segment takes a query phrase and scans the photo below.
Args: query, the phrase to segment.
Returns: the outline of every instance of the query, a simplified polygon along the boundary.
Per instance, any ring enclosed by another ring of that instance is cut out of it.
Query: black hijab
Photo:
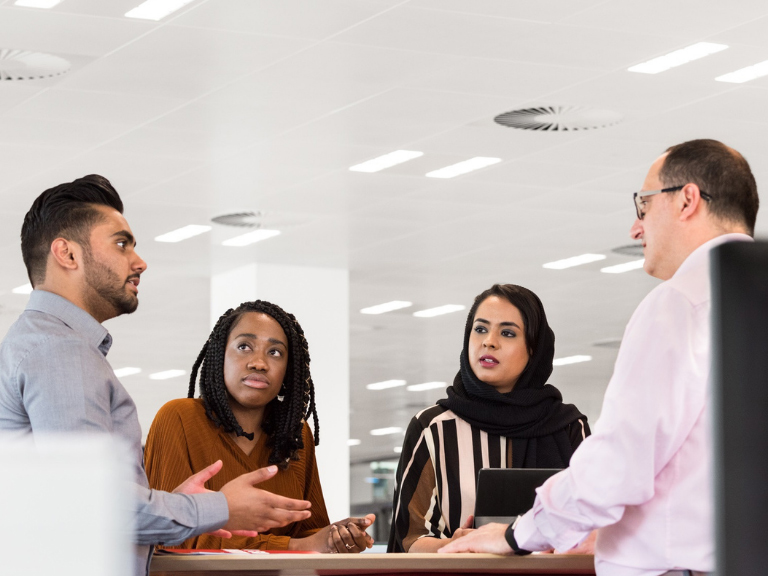
[[[516,285],[496,285],[477,297],[467,319],[459,370],[452,385],[447,390],[447,398],[439,400],[437,404],[450,410],[466,421],[489,434],[511,438],[513,442],[512,451],[513,458],[512,467],[539,468],[563,468],[568,466],[573,449],[568,432],[568,426],[580,418],[586,423],[587,418],[573,405],[563,403],[560,391],[546,382],[553,370],[554,346],[555,335],[548,324],[541,300],[532,292]],[[511,392],[502,394],[490,385],[483,382],[475,375],[469,363],[468,344],[477,307],[490,296],[496,296],[509,301],[519,309],[525,324],[526,342],[533,340],[532,351],[528,364]],[[535,336],[531,338],[530,322],[539,324]]]

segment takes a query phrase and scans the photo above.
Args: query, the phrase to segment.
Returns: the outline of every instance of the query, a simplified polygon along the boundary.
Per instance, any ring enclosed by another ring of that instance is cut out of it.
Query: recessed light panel
[[[29,283],[23,285],[12,289],[12,293],[16,294],[29,295],[33,290],[33,286]]]
[[[147,0],[125,14],[125,17],[158,21],[188,4],[193,0]]]
[[[114,370],[115,375],[119,378],[125,377],[141,373],[142,369],[135,367],[125,367],[123,368],[119,368]]]
[[[485,157],[477,157],[464,161],[427,173],[426,177],[446,179],[454,177],[492,165],[501,162],[501,158]]]
[[[407,390],[412,392],[428,390],[447,387],[447,383],[440,381],[436,381],[432,382],[428,382],[417,384],[407,386]]]
[[[359,439],[350,439],[347,441],[347,445],[351,447],[352,446],[357,446],[361,444],[361,440]]]
[[[463,310],[466,308],[464,305],[448,304],[446,305],[414,312],[412,316],[419,317],[433,317],[450,313]]]
[[[549,269],[554,269],[559,270],[577,266],[602,260],[606,258],[606,255],[596,254],[584,254],[582,255],[543,264],[543,267]]]
[[[173,369],[154,373],[149,375],[149,378],[153,380],[164,380],[181,376],[185,374],[184,370]]]
[[[760,77],[768,75],[768,60],[759,63],[715,78],[716,81],[732,83],[742,83],[750,81]]]
[[[398,150],[384,155],[350,167],[350,171],[370,173],[377,172],[422,156],[423,152],[418,151]]]
[[[260,229],[255,231],[234,237],[222,242],[222,245],[233,247],[242,247],[279,235],[281,232],[277,230]]]
[[[360,310],[361,313],[371,315],[376,315],[405,308],[412,306],[412,302],[396,300],[364,308]]]
[[[404,380],[389,380],[385,381],[373,383],[366,385],[367,390],[380,390],[404,386],[407,382]]]
[[[63,0],[17,0],[13,5],[24,7],[29,7],[45,9],[49,9],[59,4]]]
[[[398,446],[393,448],[394,453],[398,453],[398,454],[402,452],[402,446]]]
[[[655,74],[687,63],[721,51],[727,49],[727,45],[704,42],[700,42],[695,44],[668,54],[628,68],[628,71],[649,74]]]
[[[171,243],[179,242],[204,233],[211,230],[211,226],[203,225],[188,225],[167,233],[154,237],[155,241]]]
[[[632,261],[622,264],[601,268],[600,272],[614,274],[618,273],[622,273],[642,268],[644,264],[644,259],[639,259],[641,260]]]
[[[399,427],[385,427],[387,428],[374,429],[370,431],[370,434],[374,436],[379,436],[395,434],[402,433],[403,429]]]
[[[578,363],[590,361],[592,360],[592,357],[587,355],[573,355],[575,356],[565,357],[553,360],[553,366],[560,366]]]

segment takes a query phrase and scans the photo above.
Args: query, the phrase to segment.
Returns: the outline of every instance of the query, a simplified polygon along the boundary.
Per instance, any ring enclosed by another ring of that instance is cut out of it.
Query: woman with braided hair
[[[292,314],[269,302],[257,300],[229,310],[220,317],[192,368],[188,398],[173,400],[160,409],[150,429],[145,450],[145,467],[152,488],[171,490],[192,474],[198,472],[217,460],[223,460],[222,470],[205,484],[207,488],[214,491],[243,473],[275,464],[281,469],[274,477],[260,484],[259,488],[281,495],[310,501],[312,515],[309,519],[260,533],[257,537],[236,537],[223,539],[215,535],[202,535],[186,541],[179,547],[204,549],[243,548],[303,550],[336,553],[360,552],[374,543],[365,530],[376,518],[372,515],[329,523],[318,475],[314,447],[319,441],[319,429],[308,347],[302,328]],[[314,422],[314,439],[306,420],[312,415]],[[200,398],[194,398],[199,376]]]

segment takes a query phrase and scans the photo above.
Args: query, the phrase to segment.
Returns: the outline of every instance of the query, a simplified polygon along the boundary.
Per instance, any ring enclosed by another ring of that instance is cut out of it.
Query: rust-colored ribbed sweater
[[[208,420],[201,399],[184,399],[171,400],[157,413],[148,435],[145,452],[145,465],[150,487],[170,492],[191,475],[220,459],[224,462],[221,471],[205,484],[208,489],[218,491],[223,485],[242,474],[267,466],[270,450],[266,445],[267,436],[263,433],[250,455],[246,455],[228,434]],[[329,524],[316,464],[313,437],[306,422],[303,428],[304,449],[299,451],[299,460],[290,462],[288,469],[279,471],[274,477],[256,486],[282,496],[310,501],[312,515],[308,520],[273,529],[254,538],[234,537],[228,540],[203,534],[184,542],[177,548],[228,549],[254,548],[265,549],[286,549],[291,537],[306,537]]]

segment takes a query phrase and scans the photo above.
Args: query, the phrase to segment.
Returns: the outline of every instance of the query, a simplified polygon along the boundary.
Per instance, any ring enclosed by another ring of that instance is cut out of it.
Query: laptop
[[[500,469],[484,468],[479,471],[478,475],[474,519],[474,528],[493,522],[504,523],[512,523],[517,516],[523,514],[532,508],[535,500],[535,490],[540,486],[550,477],[560,471],[560,469],[546,469],[516,468]]]

